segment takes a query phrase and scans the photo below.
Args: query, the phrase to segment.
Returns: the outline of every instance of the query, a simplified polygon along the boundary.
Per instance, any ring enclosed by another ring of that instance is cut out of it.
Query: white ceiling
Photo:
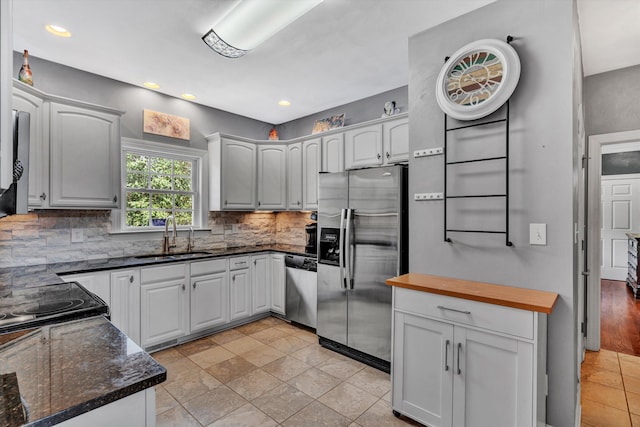
[[[238,0],[14,0],[14,51],[29,49],[30,55],[140,86],[147,80],[161,84],[160,92],[173,96],[186,92],[196,94],[198,103],[274,124],[282,123],[405,85],[408,81],[408,38],[428,28],[489,3],[494,0],[327,0],[240,59],[227,59],[210,50],[200,39]],[[638,64],[640,60],[640,0],[579,0],[585,75]],[[52,36],[43,29],[46,24],[57,24],[69,29],[74,36],[67,39]],[[291,107],[279,107],[276,102],[285,98],[292,102]],[[37,83],[37,69],[33,76]]]

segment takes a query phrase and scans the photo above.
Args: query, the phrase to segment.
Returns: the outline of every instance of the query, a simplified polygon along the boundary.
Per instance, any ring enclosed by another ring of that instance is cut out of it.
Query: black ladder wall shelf
[[[444,116],[444,200],[444,241],[449,242],[453,241],[448,237],[448,233],[472,233],[505,234],[505,246],[514,246],[509,239],[509,100],[505,104],[506,113],[504,118],[495,120],[448,128],[448,117],[446,113]],[[460,196],[462,195],[451,196],[447,195],[447,185],[448,167],[455,165],[469,163],[495,161],[504,160],[505,164],[505,194],[469,195]],[[463,129],[488,125],[498,123],[505,123],[505,155],[496,157],[481,158],[469,160],[449,162],[447,156],[448,133]],[[503,198],[505,201],[505,231],[485,230],[447,229],[447,205],[449,199],[461,199],[464,198]]]

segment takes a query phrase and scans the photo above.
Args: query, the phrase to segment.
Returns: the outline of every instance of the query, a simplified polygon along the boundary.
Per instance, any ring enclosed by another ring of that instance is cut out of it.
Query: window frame
[[[121,172],[120,177],[120,209],[113,210],[112,219],[112,229],[114,233],[137,233],[164,232],[164,226],[132,227],[126,227],[126,181],[127,168],[126,163],[126,153],[155,157],[163,157],[175,160],[188,161],[193,163],[192,171],[193,189],[194,198],[193,203],[193,225],[178,225],[177,229],[188,229],[192,227],[196,229],[206,229],[208,214],[208,180],[206,174],[208,167],[208,152],[204,150],[129,138],[121,138],[120,157]]]

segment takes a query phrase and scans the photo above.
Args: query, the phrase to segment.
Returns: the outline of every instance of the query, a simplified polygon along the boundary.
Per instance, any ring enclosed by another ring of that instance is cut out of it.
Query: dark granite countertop
[[[46,326],[29,331],[24,331],[0,337],[0,355],[0,421],[3,425],[50,426],[162,383],[166,378],[166,369],[102,316]],[[25,424],[23,407],[25,402],[28,407],[29,418]]]
[[[5,268],[0,269],[0,298],[3,290],[61,283],[64,281],[58,275],[72,274],[95,271],[137,267],[175,262],[181,262],[264,252],[280,252],[315,257],[315,255],[305,254],[303,246],[275,244],[271,245],[250,246],[222,249],[209,250],[205,249],[186,258],[176,259],[168,258],[164,259],[146,258],[139,258],[135,255],[124,257],[110,258],[30,266]]]

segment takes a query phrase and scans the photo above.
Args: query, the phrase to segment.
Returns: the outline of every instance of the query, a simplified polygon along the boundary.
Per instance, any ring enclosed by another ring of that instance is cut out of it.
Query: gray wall
[[[640,129],[640,103],[637,96],[640,92],[640,65],[585,77],[585,126],[587,135],[593,135],[632,130]]]
[[[573,427],[577,385],[576,340],[574,309],[575,276],[573,230],[575,198],[574,187],[574,114],[576,99],[574,64],[576,54],[573,43],[575,22],[573,1],[538,0],[500,1],[413,36],[409,42],[410,77],[409,81],[410,151],[443,145],[443,114],[433,97],[436,79],[445,57],[471,41],[486,38],[506,39],[507,34],[517,37],[513,44],[521,59],[522,71],[518,87],[511,99],[510,164],[510,239],[515,246],[506,247],[503,235],[463,233],[451,234],[454,243],[443,242],[443,201],[410,202],[410,271],[557,292],[560,297],[548,321],[548,361],[549,387],[547,423],[556,427]],[[504,175],[496,165],[457,170],[449,174],[449,194],[470,194],[502,188]],[[501,149],[499,129],[490,127],[451,134],[450,148],[457,157],[487,157]],[[442,156],[410,159],[410,196],[417,192],[440,192],[444,190],[444,169]],[[469,226],[504,227],[502,209],[499,202],[487,204],[476,199],[464,208],[450,212],[449,221]],[[546,223],[548,244],[544,246],[529,246],[529,223]]]
[[[271,125],[266,123],[220,110],[207,107],[188,101],[172,97],[147,89],[30,56],[29,61],[34,77],[34,87],[47,93],[106,106],[126,111],[121,122],[121,136],[160,142],[166,142],[178,145],[187,143],[174,139],[142,132],[143,109],[147,109],[190,118],[191,134],[190,146],[196,148],[206,148],[205,136],[217,132],[222,132],[257,139],[267,139]],[[22,54],[14,51],[14,77],[18,74],[22,61]]]
[[[404,86],[392,90],[320,112],[292,121],[281,124],[277,126],[280,139],[284,140],[303,136],[310,135],[315,121],[319,119],[323,119],[335,115],[345,113],[345,126],[359,123],[379,118],[382,116],[385,102],[390,101],[396,101],[396,108],[400,108],[400,112],[404,112],[408,111],[408,87]]]

